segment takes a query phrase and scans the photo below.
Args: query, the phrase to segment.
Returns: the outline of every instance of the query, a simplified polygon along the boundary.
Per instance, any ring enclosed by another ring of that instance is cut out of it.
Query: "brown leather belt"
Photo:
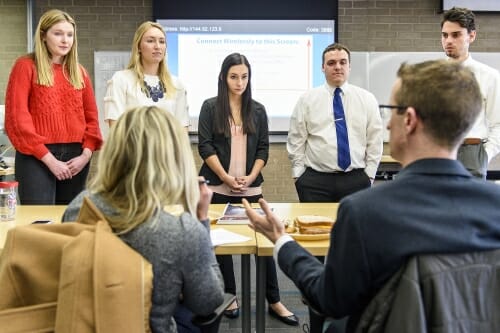
[[[482,143],[482,139],[478,138],[465,138],[462,144],[463,145],[477,145]]]

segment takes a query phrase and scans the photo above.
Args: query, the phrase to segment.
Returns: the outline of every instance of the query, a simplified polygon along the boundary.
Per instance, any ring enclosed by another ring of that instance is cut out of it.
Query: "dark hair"
[[[396,74],[401,81],[401,87],[395,94],[395,101],[397,105],[413,107],[424,124],[426,132],[440,145],[451,149],[456,147],[463,139],[467,132],[472,126],[481,110],[482,104],[482,99],[479,85],[472,71],[455,61],[435,60],[410,65],[403,63]]]
[[[467,8],[453,7],[444,13],[443,18],[441,24],[441,29],[446,21],[458,23],[462,28],[466,28],[469,33],[476,30],[475,20],[475,16],[473,12]]]
[[[245,65],[248,69],[248,83],[246,89],[242,95],[241,115],[243,130],[244,133],[255,133],[255,126],[252,114],[252,108],[251,104],[252,100],[251,89],[251,67],[246,57],[239,53],[232,53],[225,58],[222,64],[218,80],[218,87],[217,102],[214,123],[214,129],[216,133],[224,133],[227,137],[231,137],[230,124],[229,119],[232,117],[229,103],[229,96],[227,80],[228,73],[231,67],[237,65]]]
[[[338,43],[334,43],[329,45],[325,48],[325,49],[322,54],[322,65],[324,65],[325,58],[325,54],[330,51],[336,50],[340,51],[344,50],[348,55],[349,64],[351,60],[350,57],[350,50],[345,45]]]

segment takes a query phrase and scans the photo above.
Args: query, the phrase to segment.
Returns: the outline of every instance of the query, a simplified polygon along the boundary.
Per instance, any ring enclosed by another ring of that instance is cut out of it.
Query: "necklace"
[[[159,81],[158,85],[157,85],[153,87],[149,85],[145,80],[144,82],[145,86],[147,90],[147,94],[146,92],[147,97],[151,98],[154,102],[158,102],[159,99],[164,97],[164,92],[163,85],[161,81]]]

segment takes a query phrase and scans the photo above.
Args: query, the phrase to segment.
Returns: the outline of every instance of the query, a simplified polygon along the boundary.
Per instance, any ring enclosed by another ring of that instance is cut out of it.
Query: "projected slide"
[[[321,60],[323,49],[334,41],[334,21],[213,21],[160,20],[167,33],[167,49],[168,65],[171,72],[180,78],[187,88],[192,126],[191,130],[196,130],[199,111],[204,100],[217,94],[217,82],[221,64],[224,58],[235,51],[243,54],[248,58],[252,68],[252,94],[254,99],[264,104],[269,115],[271,131],[288,131],[289,117],[299,96],[305,91],[324,82],[324,78],[321,68]]]

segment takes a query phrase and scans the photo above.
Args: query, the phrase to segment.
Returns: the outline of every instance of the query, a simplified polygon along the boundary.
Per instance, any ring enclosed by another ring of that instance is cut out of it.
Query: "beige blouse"
[[[243,133],[243,127],[240,125],[236,125],[231,121],[231,155],[228,173],[230,176],[237,177],[246,176],[246,164],[247,142],[247,135]],[[223,183],[215,186],[210,186],[213,192],[228,196],[235,196],[242,197],[253,196],[262,194],[262,187],[248,187],[247,191],[239,193],[240,192],[232,192],[230,187]]]

